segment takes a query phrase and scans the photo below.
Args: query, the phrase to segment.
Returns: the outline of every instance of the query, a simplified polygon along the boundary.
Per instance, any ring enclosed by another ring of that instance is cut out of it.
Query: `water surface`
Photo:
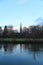
[[[6,43],[4,44],[0,44],[0,65],[43,65],[43,44],[39,43],[41,44],[36,43],[38,44],[11,44],[13,43],[9,44],[11,43],[7,44]]]

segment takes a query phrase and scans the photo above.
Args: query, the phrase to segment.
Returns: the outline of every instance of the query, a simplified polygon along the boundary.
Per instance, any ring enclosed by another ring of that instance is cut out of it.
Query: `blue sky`
[[[20,22],[22,22],[22,24],[24,26],[34,25],[34,24],[37,24],[37,22],[34,21],[39,18],[43,18],[43,0],[0,0],[0,26],[5,26],[5,25],[13,25],[15,28],[19,28],[20,25]],[[38,23],[40,23],[38,22]]]

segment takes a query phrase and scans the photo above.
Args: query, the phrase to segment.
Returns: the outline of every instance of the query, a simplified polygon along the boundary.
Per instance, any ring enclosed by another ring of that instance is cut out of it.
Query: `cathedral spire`
[[[20,23],[20,33],[22,33],[22,23]]]

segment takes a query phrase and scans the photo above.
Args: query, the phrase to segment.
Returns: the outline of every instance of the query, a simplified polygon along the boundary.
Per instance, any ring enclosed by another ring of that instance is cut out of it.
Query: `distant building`
[[[13,26],[7,26],[8,31],[9,30],[13,30]]]
[[[8,33],[12,33],[13,29],[13,26],[9,25],[8,27],[7,25]]]
[[[20,33],[22,33],[22,23],[20,23]]]
[[[18,30],[13,30],[14,33],[18,33]]]

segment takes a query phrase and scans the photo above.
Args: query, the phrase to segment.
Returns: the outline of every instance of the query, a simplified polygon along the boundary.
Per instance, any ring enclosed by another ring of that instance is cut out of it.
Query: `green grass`
[[[30,41],[34,42],[37,41],[42,42],[43,40],[43,39],[34,39],[30,38],[32,39],[26,38],[14,38],[16,39],[12,38],[1,38],[0,41],[24,41],[22,42],[26,41]]]

